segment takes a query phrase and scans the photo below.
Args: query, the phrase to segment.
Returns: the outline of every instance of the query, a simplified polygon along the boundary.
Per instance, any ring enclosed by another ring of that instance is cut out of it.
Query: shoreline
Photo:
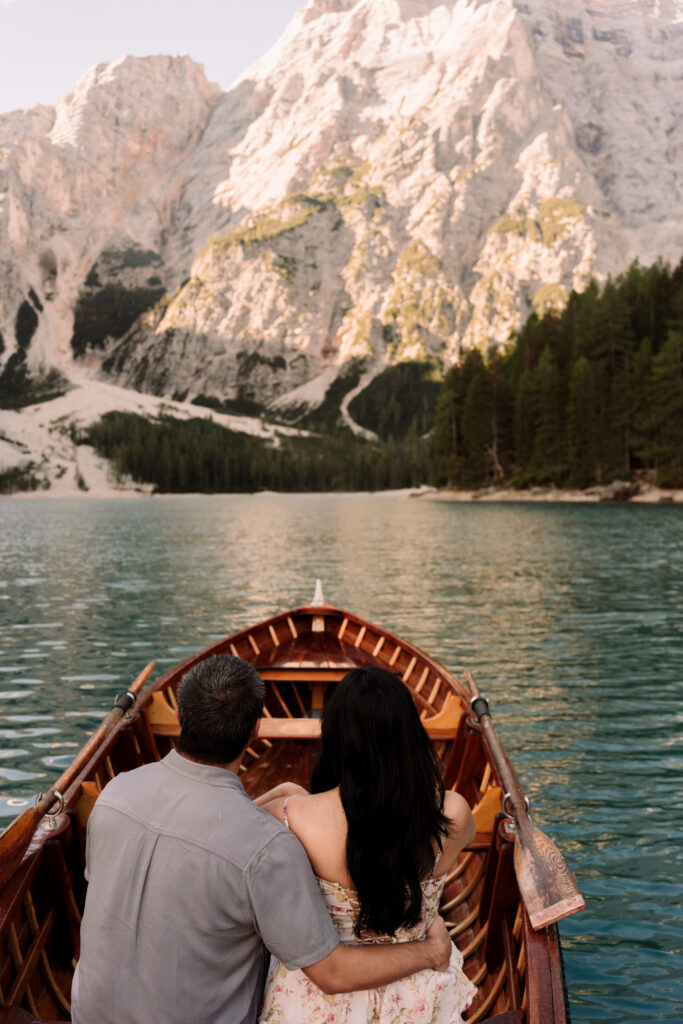
[[[560,489],[552,487],[535,487],[523,489],[499,488],[487,488],[479,490],[457,490],[444,488],[420,495],[432,501],[463,502],[494,502],[599,503],[622,504],[676,504],[683,503],[683,489],[665,489],[652,485],[626,485],[620,482],[614,484],[593,486],[584,490],[574,489]]]
[[[440,502],[469,503],[599,503],[622,504],[683,504],[683,489],[663,489],[650,484],[634,485],[616,482],[608,485],[594,486],[585,490],[571,489],[565,490],[552,487],[535,487],[523,489],[491,488],[472,490],[439,489],[423,485],[419,487],[388,490],[282,492],[267,490],[253,492],[241,491],[207,493],[201,492],[175,492],[153,493],[151,486],[135,485],[129,488],[101,485],[84,490],[68,486],[30,491],[20,491],[0,495],[0,499],[23,499],[38,500],[61,499],[95,500],[118,499],[132,500],[137,499],[217,498],[232,495],[266,498],[299,495],[373,496],[391,498],[406,498]]]

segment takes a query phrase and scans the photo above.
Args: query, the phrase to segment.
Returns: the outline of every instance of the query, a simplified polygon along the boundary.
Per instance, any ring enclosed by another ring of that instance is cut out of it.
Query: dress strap
[[[282,813],[283,811],[283,822],[286,828],[289,830],[289,825],[287,813],[287,807],[288,797],[286,797],[283,802]]]

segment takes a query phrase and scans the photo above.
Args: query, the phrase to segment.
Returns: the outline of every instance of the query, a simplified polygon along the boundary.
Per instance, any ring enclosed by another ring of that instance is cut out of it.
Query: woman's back
[[[328,792],[313,794],[298,794],[274,801],[267,805],[267,809],[286,824],[298,837],[305,849],[317,877],[340,886],[349,891],[356,891],[347,867],[346,854],[348,826],[339,791],[336,787]],[[436,858],[431,875],[421,881],[447,874],[453,867],[462,848],[472,841],[475,829],[473,816],[465,800],[458,794],[448,791],[444,798],[444,813],[448,821],[448,835],[444,838],[441,852],[435,850]]]
[[[435,917],[447,875],[462,848],[474,837],[473,814],[461,796],[444,792],[439,759],[424,729],[409,691],[398,677],[385,670],[373,667],[349,671],[323,708],[320,756],[312,777],[312,793],[295,792],[265,805],[298,836],[307,853],[333,920],[343,942],[397,943],[422,938]],[[271,969],[261,1019],[272,1024],[388,1024],[400,1019],[416,1024],[456,1024],[476,991],[462,971],[462,954],[453,946],[447,972],[423,971],[378,989],[326,996],[299,972],[289,972],[277,961]]]
[[[405,942],[423,938],[436,914],[447,876],[463,846],[475,835],[472,815],[465,801],[456,794],[446,794],[444,809],[449,822],[449,831],[432,875],[421,882],[421,906],[419,916],[413,924],[398,927],[391,936],[357,930],[360,905],[346,866],[347,825],[339,793],[336,789],[326,793],[294,795],[267,803],[266,808],[294,831],[306,849],[329,912],[342,942],[349,943]],[[278,960],[272,963],[260,1018],[263,1024],[335,1024],[394,1024],[398,1018],[416,1024],[456,1024],[473,999],[476,989],[464,974],[461,952],[453,945],[450,965],[446,972],[426,970],[381,988],[327,996],[308,980],[302,971],[289,972]]]

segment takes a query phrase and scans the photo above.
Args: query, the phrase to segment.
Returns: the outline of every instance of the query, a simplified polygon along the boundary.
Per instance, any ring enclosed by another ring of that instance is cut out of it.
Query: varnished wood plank
[[[317,718],[269,718],[260,720],[258,738],[273,740],[291,739],[312,740],[319,740],[321,733],[321,720]]]
[[[485,861],[482,859],[476,872],[457,896],[449,900],[440,908],[440,912],[444,913],[448,913],[465,901],[474,890],[481,880],[484,874],[485,868]]]
[[[259,727],[259,737],[271,740],[278,739],[293,738],[311,740],[317,740],[321,734],[321,720],[317,718],[296,718],[291,715],[283,718],[275,717],[265,717],[261,719]],[[429,735],[430,733],[430,721],[428,719],[424,724]],[[179,735],[179,726],[177,726],[178,733]]]
[[[452,939],[454,939],[465,931],[476,921],[479,911],[478,904],[466,915],[464,919],[456,924],[451,925],[447,925],[447,927]]]
[[[403,682],[407,682],[411,675],[417,662],[417,656],[413,656],[410,661],[401,678]]]
[[[439,678],[437,678],[431,691],[427,699],[429,704],[433,704],[442,684],[442,680]]]
[[[503,987],[506,977],[506,967],[504,963],[498,972],[495,982],[489,993],[476,1011],[468,1015],[466,1019],[466,1024],[476,1024],[484,1018],[493,1007]]]
[[[270,688],[288,718],[294,718],[293,714],[275,683],[273,681]]]
[[[10,943],[13,957],[17,958],[18,973],[8,995],[8,1001],[10,1005],[19,1003],[30,981],[31,976],[57,917],[55,910],[51,908],[34,936],[27,956],[23,957],[20,952],[16,932],[12,926],[10,933]]]
[[[420,693],[422,690],[425,684],[430,672],[429,666],[425,666],[421,675],[414,689],[414,693]],[[428,697],[428,703],[432,703],[431,702]]]
[[[480,947],[484,941],[486,937],[488,926],[488,922],[486,922],[475,936],[471,943],[462,950],[463,960],[469,959]]]
[[[516,967],[516,956],[511,915],[507,911],[503,917],[502,926],[505,964],[508,981],[508,987],[511,1009],[516,1010],[521,1009],[521,1004],[519,978]]]
[[[402,651],[402,648],[400,644],[397,644],[395,649],[389,661],[389,666],[392,667],[395,665]]]
[[[240,778],[251,799],[258,797],[283,780],[295,782],[308,788],[310,784],[310,773],[311,767],[310,756],[312,744],[291,739],[274,745],[267,759],[261,758],[248,768]]]
[[[56,980],[48,957],[44,947],[40,953],[41,970],[54,1001],[66,1014],[70,1014],[70,1005]],[[28,921],[34,936],[41,930],[31,892],[29,889],[26,894],[25,904]]]
[[[295,683],[292,687],[292,691],[302,716],[307,717],[307,710],[302,699],[298,686]],[[324,684],[317,683],[313,685],[319,686]]]
[[[315,682],[311,684],[312,699],[311,706],[311,711],[312,715],[319,717],[323,710],[325,697],[326,688],[324,684],[319,682]]]
[[[312,682],[331,682],[340,681],[346,673],[346,669],[306,668],[294,667],[290,668],[278,667],[279,668],[261,669],[259,673],[264,682],[279,681]]]

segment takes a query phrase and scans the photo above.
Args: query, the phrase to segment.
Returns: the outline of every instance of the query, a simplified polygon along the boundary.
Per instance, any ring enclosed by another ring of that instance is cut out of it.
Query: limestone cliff
[[[0,319],[7,385],[21,368],[78,382],[96,373],[127,387],[182,399],[203,395],[226,401],[297,406],[321,400],[330,382],[350,357],[362,357],[368,375],[394,360],[425,357],[445,366],[466,346],[499,346],[530,312],[562,302],[569,290],[623,269],[632,259],[679,258],[683,247],[683,0],[313,0],[297,14],[281,41],[224,94],[207,83],[200,68],[186,58],[132,58],[93,69],[55,109],[35,108],[0,116]]]

